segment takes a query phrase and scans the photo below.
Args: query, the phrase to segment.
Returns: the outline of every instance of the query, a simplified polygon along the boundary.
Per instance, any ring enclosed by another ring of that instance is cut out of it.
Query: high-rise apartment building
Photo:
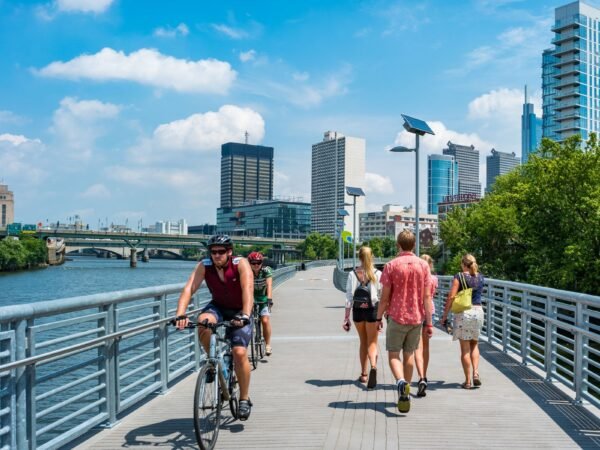
[[[0,184],[0,227],[5,227],[9,224],[14,223],[14,197],[13,192],[8,190],[8,186],[6,185]]]
[[[533,104],[528,102],[527,90],[527,86],[525,86],[525,100],[523,106],[523,111],[521,119],[522,142],[521,149],[521,160],[524,165],[527,162],[530,154],[538,149],[541,138],[541,130],[542,124],[540,119],[536,117]]]
[[[273,196],[273,148],[262,146],[239,143],[226,143],[221,146],[221,208],[229,208],[256,200],[272,200]]]
[[[487,177],[486,186],[486,192],[488,192],[498,176],[508,173],[520,164],[519,159],[514,152],[510,153],[500,152],[492,148],[491,153],[492,154],[487,156],[486,167],[486,173]]]
[[[450,141],[447,144],[449,148],[443,149],[443,154],[453,156],[458,165],[458,194],[473,194],[481,196],[481,184],[479,180],[479,152],[473,145],[469,146],[455,144]]]
[[[337,214],[338,209],[346,209],[350,215],[344,220],[345,230],[353,231],[353,215],[352,206],[344,206],[345,203],[353,203],[353,197],[346,194],[346,186],[365,188],[365,164],[366,144],[363,138],[349,137],[333,131],[329,131],[324,134],[324,140],[312,146],[311,205],[312,203],[311,220],[311,230],[334,237],[336,229],[336,220],[341,219]],[[359,214],[364,211],[364,197],[356,197],[356,216],[358,221]],[[359,234],[359,229],[357,225],[355,233]],[[360,236],[356,236],[357,241]]]
[[[458,194],[458,164],[454,157],[450,155],[440,155],[434,154],[428,156],[428,214],[438,214],[438,203],[442,201],[446,196]]]
[[[600,70],[600,60],[598,56],[598,43],[600,39],[600,10],[580,1],[576,1],[555,9],[555,22],[552,30],[555,34],[552,43],[555,47],[544,51],[542,62],[543,120],[543,136],[560,142],[572,135],[580,135],[585,141],[591,132],[599,133],[600,127],[600,80],[597,75]]]

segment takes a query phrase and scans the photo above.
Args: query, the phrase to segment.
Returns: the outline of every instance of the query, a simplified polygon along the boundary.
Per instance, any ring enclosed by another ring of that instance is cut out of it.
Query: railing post
[[[507,289],[505,285],[503,289],[502,308],[502,348],[504,353],[508,353],[508,308],[509,302],[507,296]]]
[[[28,415],[27,410],[27,403],[28,391],[26,370],[25,367],[19,367],[15,369],[16,407],[16,440],[18,449],[26,449],[30,448],[27,438],[27,433],[28,429],[27,422]],[[17,361],[26,358],[27,346],[26,337],[27,324],[27,320],[20,320],[16,323],[15,330],[15,337],[16,351],[15,358]]]
[[[486,324],[486,331],[488,339],[488,343],[493,344],[494,334],[492,319],[492,315],[495,305],[493,300],[489,295],[488,298],[487,307],[485,315],[487,323]]]
[[[155,335],[159,343],[159,364],[161,388],[159,393],[164,394],[168,391],[169,371],[169,361],[167,335],[167,323],[161,323],[155,331]],[[167,310],[167,294],[155,297],[155,299],[160,304],[154,308],[159,315],[159,319],[163,319],[167,318],[168,311]]]
[[[106,344],[106,363],[105,367],[106,371],[107,391],[107,403],[108,425],[110,427],[114,426],[117,422],[117,418],[119,397],[119,373],[117,353],[118,351],[118,342],[114,339],[110,339]],[[109,334],[116,332],[118,328],[116,313],[116,305],[113,303],[102,306],[106,314],[106,333]]]
[[[200,343],[197,329],[193,329],[194,337],[194,347],[195,367],[194,371],[198,371],[200,368],[200,363],[202,355],[200,347]],[[199,299],[199,295],[195,294],[192,298],[193,309],[199,308],[200,301]]]
[[[527,364],[527,343],[529,335],[528,319],[529,315],[530,307],[529,297],[527,292],[523,290],[523,295],[521,305],[521,332],[520,336],[521,356],[522,359],[521,364],[526,367]]]
[[[554,344],[553,343],[553,324],[549,319],[553,319],[555,315],[554,306],[554,302],[552,297],[547,297],[546,302],[545,331],[545,352],[544,359],[546,374],[546,381],[552,381],[553,355]]]
[[[580,330],[584,328],[583,311],[583,306],[581,302],[576,302],[575,325],[577,329],[574,338],[575,342],[574,355],[574,381],[575,397],[574,404],[582,404],[583,378],[583,354],[584,350],[583,341],[584,338]]]
[[[29,440],[29,446],[33,449],[37,448],[37,421],[36,417],[37,413],[36,396],[36,364],[31,364],[26,367],[27,381],[28,387],[27,404],[28,418],[27,425]],[[27,331],[28,347],[27,356],[35,356],[36,352],[36,341],[35,334],[31,329],[32,322],[28,322]]]

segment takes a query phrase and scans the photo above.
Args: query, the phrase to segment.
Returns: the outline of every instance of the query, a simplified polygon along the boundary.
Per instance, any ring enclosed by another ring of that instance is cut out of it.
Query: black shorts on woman
[[[372,323],[377,321],[377,315],[378,303],[375,303],[375,305],[365,308],[353,306],[352,311],[353,318],[353,322],[357,323],[358,322],[367,322]]]

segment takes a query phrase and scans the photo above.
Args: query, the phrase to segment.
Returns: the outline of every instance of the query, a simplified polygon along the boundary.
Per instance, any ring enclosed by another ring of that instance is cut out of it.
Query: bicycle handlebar
[[[207,328],[215,332],[219,327],[229,328],[233,327],[230,321],[224,321],[215,323],[211,323],[206,320],[203,322],[194,322],[189,320],[187,325],[186,325],[185,329],[193,329],[199,327]],[[177,319],[173,319],[168,323],[175,327]]]

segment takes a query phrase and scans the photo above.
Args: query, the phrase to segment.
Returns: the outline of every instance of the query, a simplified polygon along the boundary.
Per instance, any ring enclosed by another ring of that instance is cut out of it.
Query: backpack
[[[355,290],[353,294],[353,308],[358,309],[372,308],[373,306],[371,295],[370,281],[364,284],[359,281],[359,284]],[[358,282],[358,276],[354,270],[354,273]]]

